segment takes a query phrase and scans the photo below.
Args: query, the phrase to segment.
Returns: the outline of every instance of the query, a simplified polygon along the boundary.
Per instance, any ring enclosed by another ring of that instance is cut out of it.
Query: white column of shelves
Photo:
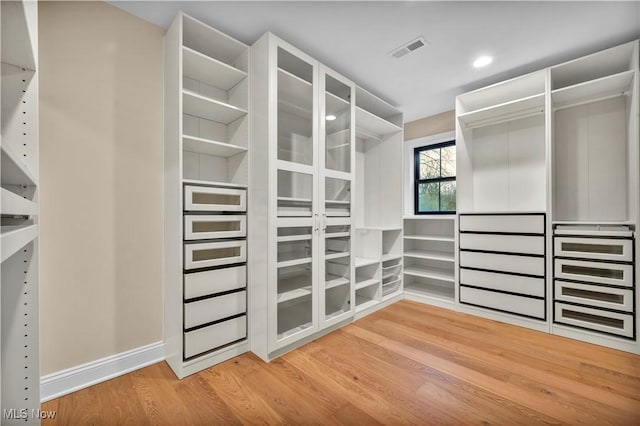
[[[553,123],[552,140],[553,163],[552,176],[552,226],[554,245],[552,291],[553,333],[640,354],[637,331],[640,325],[637,313],[639,298],[637,288],[640,277],[638,270],[637,230],[639,209],[638,132],[638,74],[639,60],[638,41],[634,41],[555,66],[550,68],[550,116]]]
[[[355,211],[356,233],[356,310],[359,317],[400,299],[402,294],[402,192],[398,189],[402,187],[402,114],[394,107],[372,94],[358,87],[356,91],[356,196]]]
[[[1,96],[1,136],[0,140],[1,160],[0,197],[1,231],[0,236],[1,278],[0,282],[1,324],[0,409],[2,413],[2,424],[40,424],[40,419],[32,413],[40,408],[38,284],[38,145],[38,64],[37,1],[2,1],[1,6],[1,21],[2,35],[0,92]]]
[[[443,215],[441,216],[427,216],[419,218],[404,218],[404,290],[406,299],[438,305],[444,304],[449,307],[455,300],[455,215]]]
[[[247,190],[249,178],[249,77],[249,51],[248,46],[183,13],[179,13],[165,36],[165,323],[166,359],[177,376],[181,378],[247,351],[247,234]]]

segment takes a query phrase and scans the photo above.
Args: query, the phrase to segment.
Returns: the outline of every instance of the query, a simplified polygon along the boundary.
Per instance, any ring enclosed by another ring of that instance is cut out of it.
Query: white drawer
[[[525,277],[506,274],[465,269],[460,267],[460,284],[462,284],[496,290],[506,291],[525,295],[541,297],[545,297],[545,282],[544,278]]]
[[[633,315],[617,313],[579,306],[567,305],[556,301],[554,310],[555,312],[555,322],[562,324],[572,325],[602,332],[628,337],[633,337]]]
[[[544,215],[467,215],[461,214],[459,217],[459,225],[460,231],[490,232],[501,233],[528,233],[543,234],[545,228]]]
[[[235,318],[185,333],[184,334],[184,357],[189,358],[233,342],[246,338],[246,316]]]
[[[483,269],[504,272],[543,276],[545,271],[543,257],[536,257],[498,254],[460,251],[460,266],[465,267]]]
[[[213,211],[246,212],[246,191],[241,189],[222,188],[216,187],[196,186],[186,185],[184,191],[184,209],[187,211]]]
[[[460,302],[483,307],[541,319],[544,319],[545,307],[545,301],[541,299],[534,299],[522,296],[513,295],[478,289],[460,286]]]
[[[633,269],[632,265],[587,261],[564,259],[555,259],[555,277],[572,280],[583,281],[629,287],[633,286]]]
[[[240,263],[246,261],[246,241],[229,241],[185,244],[185,269],[189,270],[192,269],[213,267],[227,264]]]
[[[555,300],[578,303],[595,307],[606,308],[630,312],[633,312],[633,291],[630,289],[623,289],[594,285],[566,282],[557,280],[554,282],[555,288]]]
[[[246,313],[246,291],[231,293],[184,304],[184,325],[185,329],[216,321],[242,313]]]
[[[185,240],[246,237],[246,217],[241,215],[185,215],[184,220]]]
[[[545,240],[543,236],[500,235],[480,234],[460,233],[459,240],[459,245],[461,249],[466,249],[526,254],[534,254],[543,255],[545,251]]]
[[[554,250],[556,256],[593,259],[600,260],[608,260],[628,262],[633,262],[633,241],[628,239],[585,238],[573,237],[554,237]]]
[[[184,276],[184,296],[185,300],[246,287],[246,265],[186,274]]]

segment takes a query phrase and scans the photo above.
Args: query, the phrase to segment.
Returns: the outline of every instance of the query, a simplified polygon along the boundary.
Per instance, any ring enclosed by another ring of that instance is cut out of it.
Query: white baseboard
[[[41,377],[40,388],[41,402],[45,402],[96,384],[161,361],[165,360],[164,342],[160,341],[155,343],[117,354]]]

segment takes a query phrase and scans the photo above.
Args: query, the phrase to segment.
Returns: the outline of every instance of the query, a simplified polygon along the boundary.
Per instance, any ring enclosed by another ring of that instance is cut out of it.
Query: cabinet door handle
[[[327,216],[326,214],[322,214],[322,230],[323,232],[326,231],[327,227]]]
[[[314,231],[319,231],[319,225],[318,214],[314,214],[313,225]]]

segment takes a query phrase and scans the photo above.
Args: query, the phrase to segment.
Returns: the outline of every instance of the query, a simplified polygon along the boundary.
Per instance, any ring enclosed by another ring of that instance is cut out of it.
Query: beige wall
[[[102,2],[41,2],[39,6],[40,114],[40,238],[41,374],[47,374],[151,343],[162,340],[162,246],[163,242],[162,165],[162,29]]]
[[[446,112],[416,120],[411,122],[405,123],[404,130],[404,137],[406,141],[410,140],[455,130],[455,111],[451,110]]]

